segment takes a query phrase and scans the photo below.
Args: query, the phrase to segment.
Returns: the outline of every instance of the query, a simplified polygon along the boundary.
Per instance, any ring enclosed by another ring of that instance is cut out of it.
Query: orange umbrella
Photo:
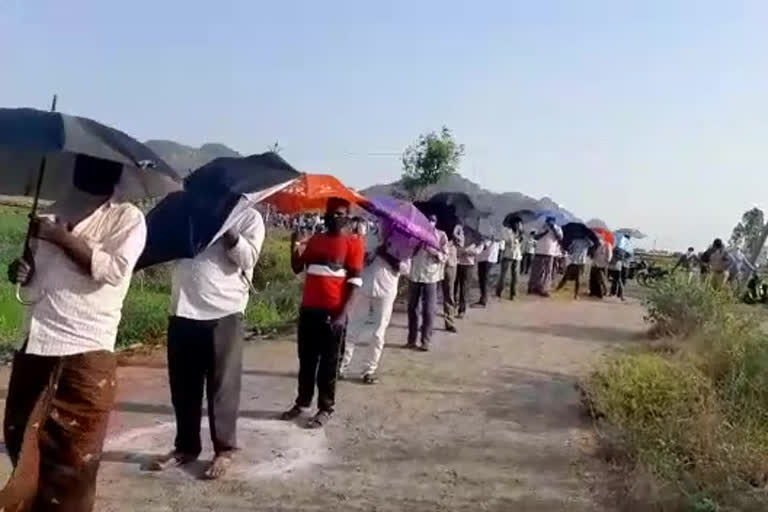
[[[328,200],[332,198],[342,198],[353,204],[360,204],[368,201],[365,197],[342,184],[338,179],[331,175],[313,174],[303,174],[299,179],[279,192],[274,194],[265,200],[282,213],[292,214],[315,211],[325,211]]]
[[[602,228],[593,228],[593,230],[604,242],[608,243],[613,246],[615,246],[615,237],[613,233],[609,230]]]

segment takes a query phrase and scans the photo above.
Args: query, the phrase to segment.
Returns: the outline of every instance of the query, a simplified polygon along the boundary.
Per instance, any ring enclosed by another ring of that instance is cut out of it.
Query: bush
[[[264,290],[276,283],[286,283],[297,282],[298,280],[291,267],[290,259],[291,257],[291,250],[289,236],[286,231],[275,231],[271,236],[265,239],[259,259],[254,271],[253,284],[259,290]]]
[[[683,278],[670,278],[661,281],[650,293],[645,302],[647,309],[646,321],[652,323],[652,334],[659,336],[676,336],[687,337],[713,324],[717,324],[723,321],[723,315],[727,314],[733,308],[735,301],[732,293],[726,286],[721,290],[715,290],[706,283],[696,280],[689,282]]]
[[[166,334],[169,309],[169,297],[167,293],[140,289],[134,284],[129,291],[123,306],[121,323],[118,332],[116,348],[124,348],[138,343],[147,344],[163,343]]]

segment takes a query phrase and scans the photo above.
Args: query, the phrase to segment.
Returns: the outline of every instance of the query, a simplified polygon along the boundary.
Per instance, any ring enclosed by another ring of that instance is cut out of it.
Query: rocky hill
[[[184,177],[192,171],[218,157],[237,157],[242,155],[223,144],[215,143],[208,143],[204,144],[198,148],[187,146],[168,140],[149,140],[144,143],[154,151],[174,169],[178,172],[180,177]]]
[[[559,210],[571,215],[572,213],[564,209],[556,202],[548,197],[537,199],[518,192],[495,193],[484,189],[475,183],[460,175],[456,174],[447,177],[442,181],[426,190],[425,198],[440,192],[457,192],[466,193],[472,200],[478,209],[492,212],[490,218],[493,225],[500,226],[505,215],[513,211],[523,209],[530,209],[535,211],[548,210]],[[361,192],[371,197],[378,196],[402,195],[399,181],[390,184],[376,185],[365,189]]]

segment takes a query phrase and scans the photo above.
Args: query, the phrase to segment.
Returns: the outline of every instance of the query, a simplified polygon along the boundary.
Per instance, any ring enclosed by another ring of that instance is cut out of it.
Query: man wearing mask
[[[407,347],[424,351],[428,351],[433,329],[434,317],[436,304],[437,284],[443,280],[443,265],[445,261],[448,247],[448,239],[446,233],[440,230],[436,230],[441,249],[436,249],[422,244],[416,251],[412,259],[409,282],[408,312],[408,332]],[[429,219],[431,226],[436,226],[437,220],[436,215],[430,215]],[[417,345],[419,334],[421,344]]]
[[[74,189],[68,197],[54,204],[45,215],[34,220],[32,232],[32,261],[17,260],[8,268],[11,282],[22,285],[24,294],[33,303],[28,307],[25,341],[14,357],[5,409],[4,436],[6,447],[15,469],[10,481],[0,493],[0,510],[59,510],[88,512],[93,509],[97,475],[110,412],[114,404],[116,389],[116,362],[114,347],[123,304],[135,264],[144,247],[146,236],[144,216],[138,208],[113,196],[122,173],[122,166],[105,160],[79,155],[75,159]]]
[[[366,267],[363,273],[363,286],[351,311],[346,336],[344,354],[339,373],[340,378],[345,378],[354,355],[357,344],[368,342],[369,348],[361,380],[366,384],[375,384],[378,380],[376,374],[385,344],[385,335],[391,319],[394,304],[397,294],[400,275],[408,271],[409,261],[404,261],[394,254],[398,252],[391,240],[389,229],[382,232],[382,243],[376,250],[371,264]]]
[[[220,478],[229,467],[236,448],[236,424],[238,415],[241,384],[243,341],[243,316],[249,299],[249,287],[265,236],[265,227],[261,215],[253,206],[242,212],[222,237],[194,258],[177,262],[172,278],[171,315],[169,319],[167,351],[171,396],[176,416],[177,432],[174,449],[169,455],[154,462],[150,469],[158,470],[191,462],[197,459],[202,450],[201,437],[202,401],[205,387],[208,405],[208,418],[215,457],[205,476],[210,479]]]
[[[463,247],[464,243],[464,234],[462,224],[457,224],[453,230],[446,251],[446,259],[444,269],[444,276],[442,284],[443,308],[446,332],[456,333],[457,329],[455,325],[456,303],[455,285],[457,278],[458,256],[459,248]]]
[[[501,298],[505,285],[506,275],[509,270],[511,274],[510,292],[509,299],[515,300],[517,292],[518,271],[522,258],[522,221],[516,220],[511,227],[503,227],[503,233],[504,251],[502,257],[502,261],[500,274],[496,289],[496,297]]]
[[[328,202],[325,215],[326,232],[314,234],[306,243],[297,240],[293,233],[291,263],[295,273],[307,272],[298,324],[298,353],[299,361],[298,392],[294,407],[281,415],[282,420],[290,421],[300,417],[312,404],[315,386],[318,390],[318,411],[307,424],[307,428],[319,428],[326,424],[333,414],[335,405],[335,394],[339,357],[349,311],[359,288],[363,285],[364,245],[360,237],[344,234],[343,229],[349,214],[350,204],[343,199],[331,198]]]
[[[555,224],[555,217],[548,217],[545,222],[544,228],[533,237],[537,240],[536,250],[531,269],[528,292],[530,294],[536,294],[545,297],[549,297],[550,290],[554,271],[554,259],[561,254],[560,245],[563,238],[563,234],[561,228]]]

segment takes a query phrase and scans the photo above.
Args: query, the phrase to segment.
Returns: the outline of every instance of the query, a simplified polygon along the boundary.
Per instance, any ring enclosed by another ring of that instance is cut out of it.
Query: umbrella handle
[[[21,304],[25,306],[30,306],[35,304],[40,301],[40,299],[36,300],[28,300],[23,298],[21,292],[22,286],[19,282],[16,285],[15,299]]]

